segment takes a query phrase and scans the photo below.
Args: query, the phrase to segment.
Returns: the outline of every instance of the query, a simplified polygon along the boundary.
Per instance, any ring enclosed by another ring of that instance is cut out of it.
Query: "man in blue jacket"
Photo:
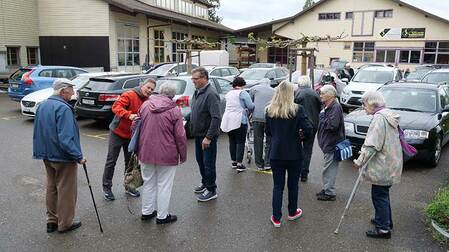
[[[47,233],[51,233],[57,230],[61,233],[67,232],[76,229],[81,226],[81,222],[73,220],[74,216],[77,196],[77,163],[85,165],[86,161],[83,157],[80,145],[80,139],[78,126],[74,116],[73,108],[67,103],[70,99],[74,92],[73,88],[74,84],[68,79],[56,79],[53,84],[54,94],[41,104],[37,110],[34,123],[33,150],[33,159],[42,159],[46,168],[47,178],[46,204],[47,208]]]

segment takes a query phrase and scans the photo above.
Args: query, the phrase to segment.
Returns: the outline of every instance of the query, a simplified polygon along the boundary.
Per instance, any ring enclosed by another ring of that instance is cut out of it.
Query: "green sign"
[[[401,34],[401,38],[413,39],[416,38],[425,38],[425,28],[402,28]]]

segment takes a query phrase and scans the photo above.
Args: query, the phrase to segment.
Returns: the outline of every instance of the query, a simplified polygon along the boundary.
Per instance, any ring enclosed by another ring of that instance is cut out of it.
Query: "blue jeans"
[[[201,177],[202,175],[202,184],[210,191],[214,193],[217,187],[215,182],[216,180],[216,166],[217,144],[217,138],[212,139],[210,145],[207,149],[203,150],[202,147],[202,142],[205,137],[195,137],[195,145],[196,159],[199,166]]]
[[[300,160],[270,160],[272,170],[273,178],[273,194],[272,201],[273,215],[276,220],[280,220],[282,216],[282,206],[283,192],[285,184],[285,179],[286,171],[288,174],[287,182],[288,194],[288,211],[290,215],[294,215],[296,213],[298,202],[298,185],[300,174]]]
[[[375,216],[374,220],[376,227],[385,230],[390,230],[393,226],[391,211],[390,201],[389,194],[389,190],[391,186],[381,186],[372,184],[371,194],[373,205],[375,209]]]

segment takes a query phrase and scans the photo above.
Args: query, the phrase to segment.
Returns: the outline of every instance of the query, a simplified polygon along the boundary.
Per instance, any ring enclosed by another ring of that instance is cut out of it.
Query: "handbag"
[[[338,143],[337,144],[335,148],[334,157],[334,159],[337,161],[341,161],[346,160],[352,157],[353,153],[352,154],[352,149],[350,141],[347,139],[346,139]]]
[[[139,119],[135,121],[135,127],[132,133],[132,136],[128,145],[128,152],[133,152],[137,153],[138,149],[139,138],[140,136],[140,131],[141,119]]]
[[[124,186],[126,190],[132,191],[136,191],[139,187],[143,185],[143,180],[141,174],[141,167],[138,160],[136,153],[132,153],[127,167],[126,168],[124,176]]]

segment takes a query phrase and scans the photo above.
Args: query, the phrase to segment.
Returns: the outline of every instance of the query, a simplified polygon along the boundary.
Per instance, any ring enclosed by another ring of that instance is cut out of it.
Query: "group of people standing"
[[[322,86],[319,95],[312,89],[310,79],[305,76],[299,77],[298,86],[284,80],[274,89],[266,82],[246,90],[244,78],[236,77],[232,83],[233,88],[226,96],[226,108],[222,117],[220,110],[220,99],[214,87],[210,84],[207,70],[201,67],[193,70],[191,77],[196,89],[193,95],[191,104],[190,125],[195,144],[195,155],[201,176],[201,183],[193,189],[198,201],[203,202],[217,199],[216,171],[217,141],[221,130],[228,134],[231,167],[242,173],[247,169],[243,163],[247,130],[252,126],[254,130],[254,146],[256,166],[260,170],[271,169],[273,176],[272,215],[270,219],[275,227],[281,227],[283,190],[287,179],[288,197],[288,220],[292,221],[301,217],[303,212],[298,206],[298,182],[307,182],[315,135],[323,153],[322,190],[316,194],[318,201],[336,201],[335,183],[339,164],[334,155],[336,144],[345,139],[343,111],[336,98],[337,92],[331,85]],[[176,167],[187,160],[187,140],[181,112],[173,100],[177,90],[173,84],[166,83],[158,87],[158,94],[152,92],[157,88],[155,80],[149,79],[138,87],[121,95],[112,107],[115,117],[110,126],[109,147],[103,177],[103,190],[105,199],[111,201],[115,199],[112,189],[112,180],[117,159],[122,148],[126,166],[131,158],[127,148],[134,128],[139,127],[137,157],[140,163],[143,181],[142,196],[142,222],[155,218],[158,225],[177,221],[177,216],[169,213],[169,205]],[[43,159],[47,170],[47,232],[65,232],[81,227],[81,222],[73,220],[76,197],[76,163],[83,164],[87,163],[81,152],[78,127],[72,109],[67,102],[73,92],[73,83],[68,80],[56,80],[53,85],[55,94],[42,104],[37,111],[34,127],[33,158]],[[372,190],[375,218],[371,221],[377,227],[366,234],[371,237],[389,238],[393,227],[389,199],[389,187],[399,181],[402,168],[402,156],[398,133],[398,117],[386,108],[380,93],[368,92],[362,97],[366,112],[375,115],[359,158],[354,161],[354,166],[360,168],[368,164],[364,177],[374,185]],[[129,196],[140,197],[139,191],[128,191]]]

